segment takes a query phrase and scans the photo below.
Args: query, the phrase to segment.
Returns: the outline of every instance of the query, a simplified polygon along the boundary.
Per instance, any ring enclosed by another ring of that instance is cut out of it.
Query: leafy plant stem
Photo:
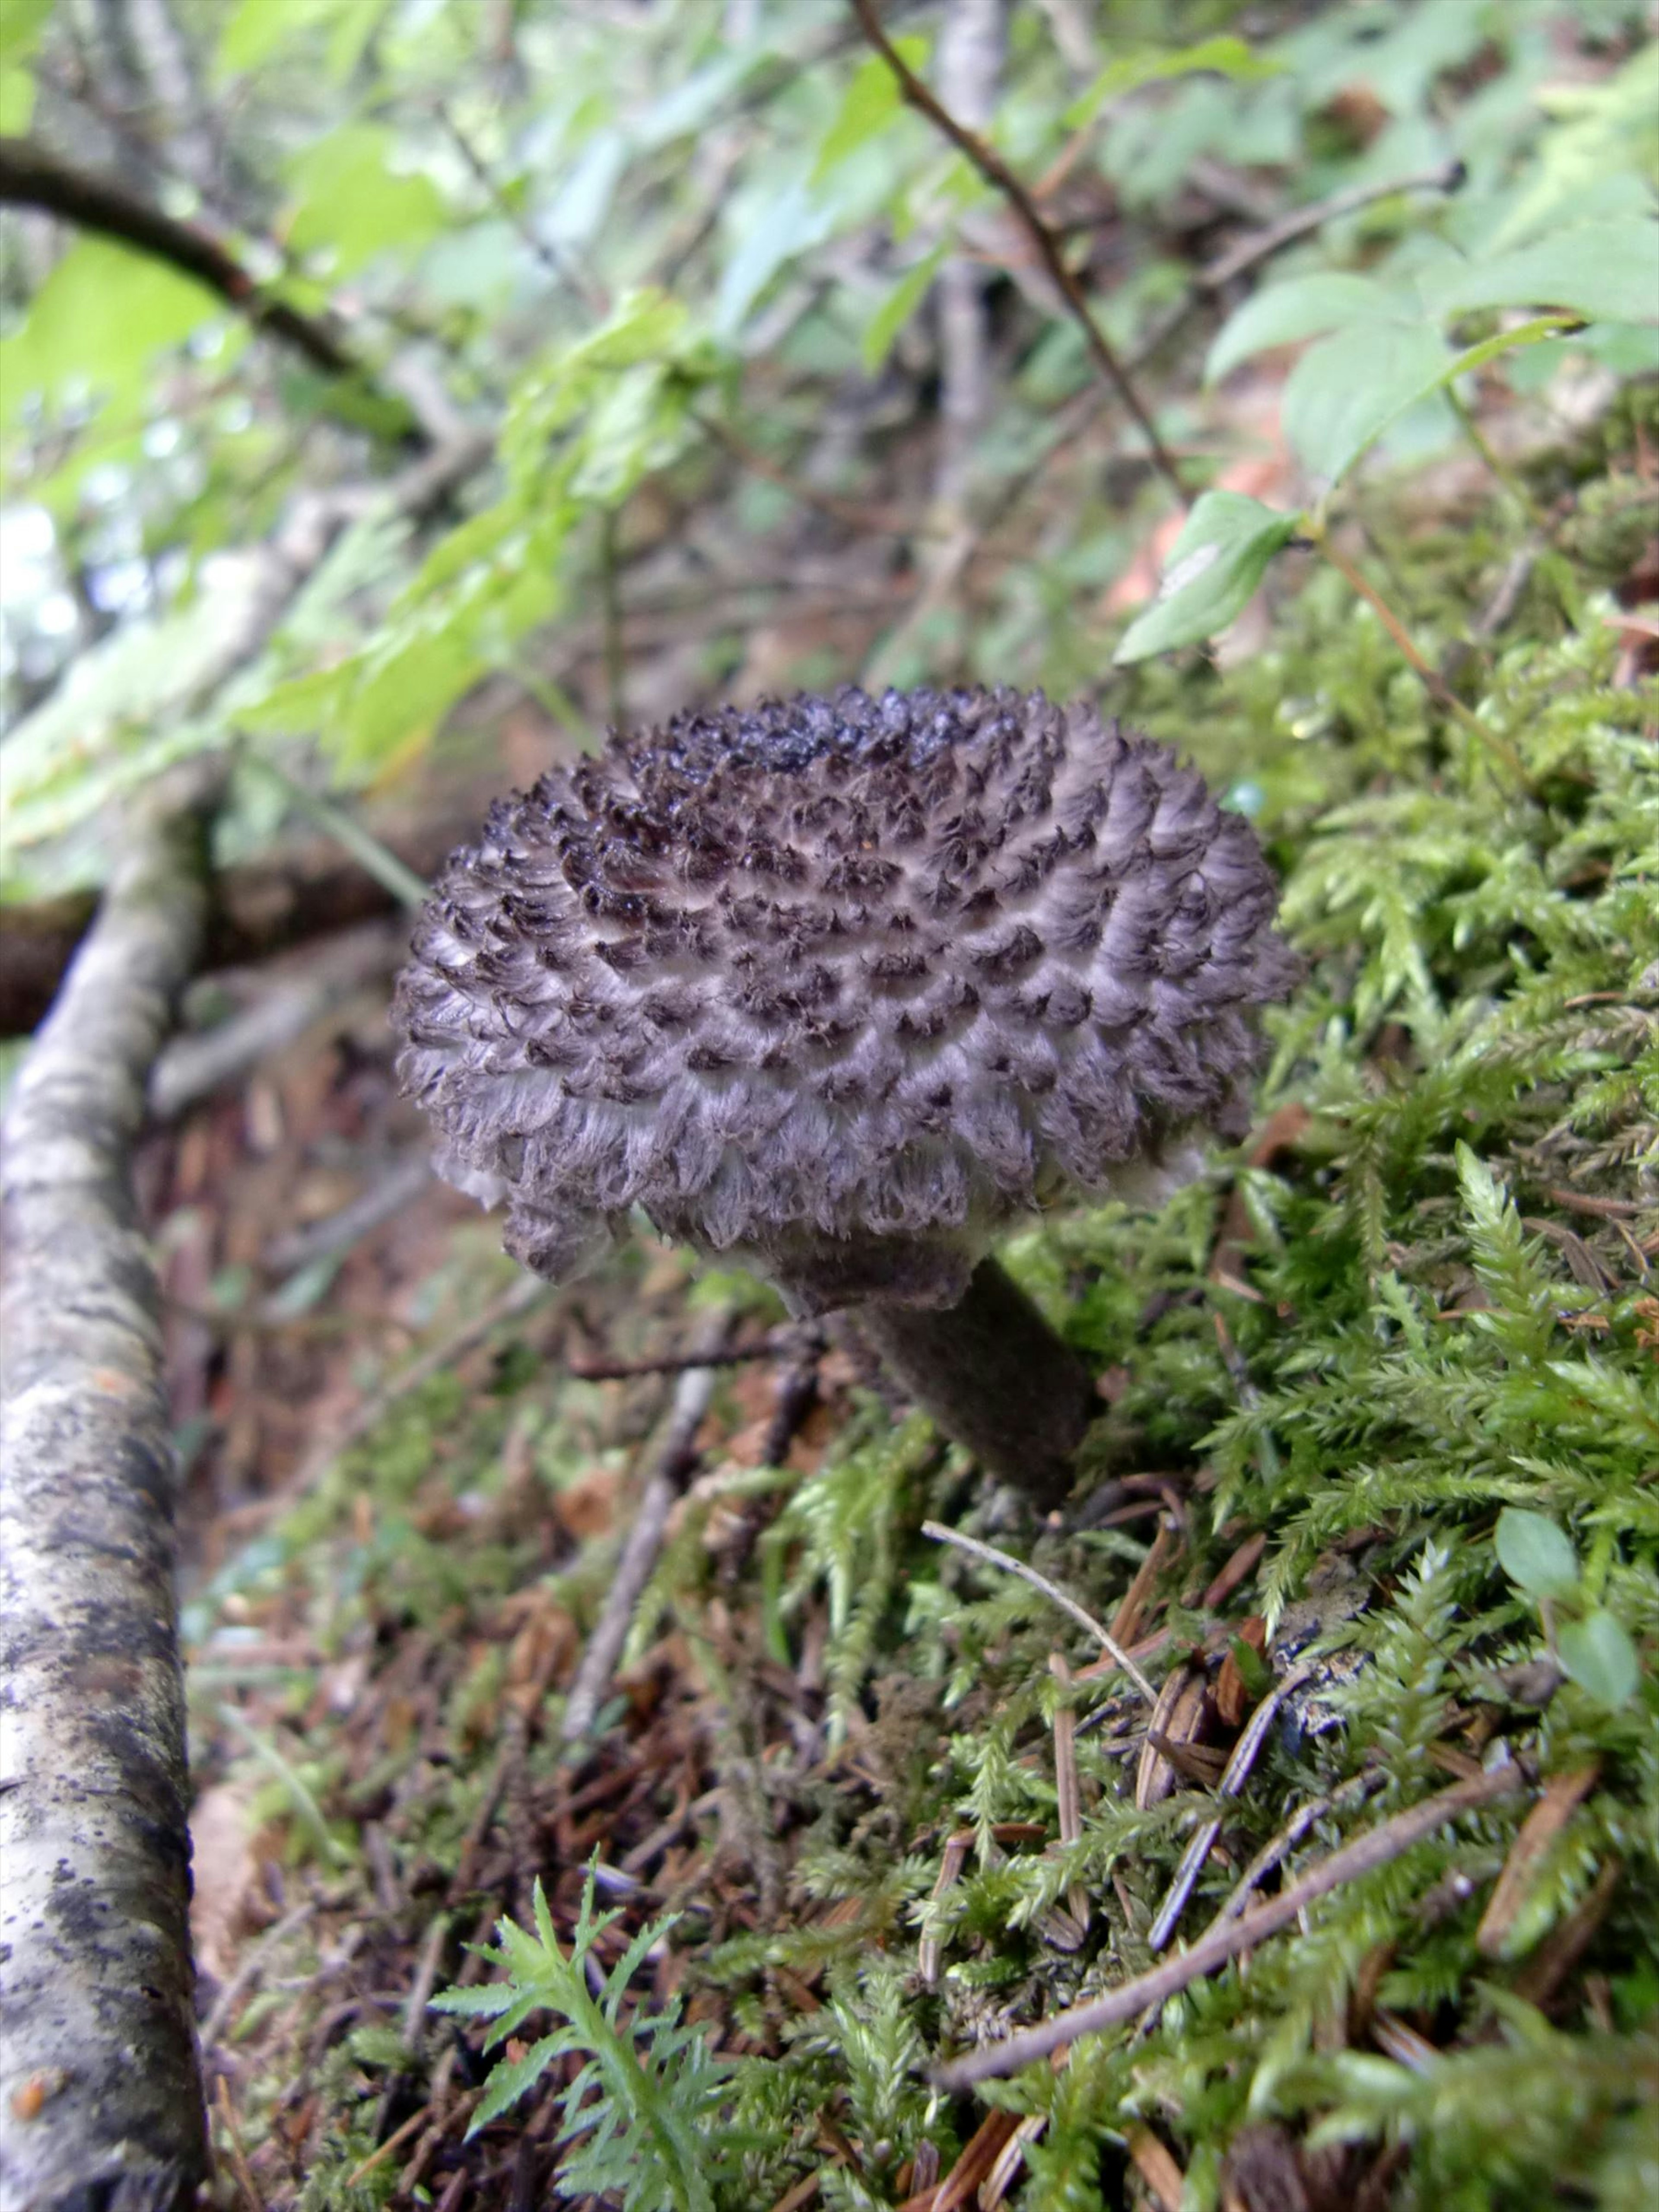
[[[620,585],[617,510],[607,508],[601,518],[600,557],[605,662],[608,720],[612,729],[621,734],[626,728],[624,659]]]
[[[505,672],[538,705],[549,719],[564,730],[582,750],[592,750],[596,742],[585,716],[563,688],[550,677],[531,667],[517,655],[508,655],[504,665]]]
[[[1027,187],[991,145],[951,115],[888,40],[872,0],[852,0],[853,10],[867,40],[893,73],[905,102],[927,118],[969,161],[986,183],[1003,197],[1030,237],[1046,270],[1059,289],[1087,344],[1091,358],[1146,438],[1152,463],[1183,508],[1191,503],[1176,466],[1133,384],[1093,314],[1081,283],[1066,262],[1059,236],[1044,219]]]
[[[331,1834],[313,1793],[274,1742],[257,1730],[237,1708],[227,1702],[218,1707],[220,1720],[239,1735],[250,1751],[279,1782],[289,1796],[296,1819],[313,1843],[325,1865],[350,1864],[351,1853]]]
[[[1446,396],[1472,448],[1492,475],[1541,536],[1548,535],[1548,520],[1516,471],[1497,453],[1467,401],[1457,392],[1455,384],[1449,383],[1445,386]]]
[[[1360,571],[1334,546],[1323,526],[1315,526],[1310,532],[1319,550],[1346,583],[1375,611],[1387,632],[1437,705],[1467,727],[1522,785],[1529,785],[1526,771],[1512,744],[1489,727],[1452,692],[1440,674],[1420,652],[1393,609]]]
[[[238,761],[258,771],[277,786],[296,811],[307,817],[356,859],[400,904],[415,910],[425,902],[430,890],[427,883],[344,809],[307,787],[268,756],[245,744],[239,748]]]

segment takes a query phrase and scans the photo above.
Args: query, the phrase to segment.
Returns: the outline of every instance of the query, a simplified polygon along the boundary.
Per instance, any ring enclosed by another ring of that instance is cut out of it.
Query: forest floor
[[[163,1253],[170,1389],[190,1467],[185,1527],[204,2039],[225,2203],[265,2209],[622,2201],[556,2185],[577,2056],[532,2063],[545,2014],[506,2043],[526,2094],[481,2128],[488,2021],[430,2010],[434,1993],[501,1978],[479,1952],[505,1915],[529,1927],[538,1882],[567,1947],[589,1875],[617,1920],[594,1940],[589,1980],[665,1914],[629,1990],[639,2024],[674,2001],[734,2069],[709,2203],[1029,2207],[1638,2204],[1659,2172],[1659,1766],[1652,1660],[1659,1634],[1659,714],[1650,631],[1619,608],[1650,598],[1656,427],[1624,406],[1594,448],[1528,463],[1546,532],[1468,471],[1370,501],[1365,526],[1420,639],[1501,750],[1442,710],[1336,576],[1292,577],[1249,649],[1121,678],[1107,705],[1179,744],[1262,825],[1310,979],[1277,1016],[1255,1133],[1155,1215],[1068,1214],[1016,1241],[1007,1260],[1095,1366],[1102,1402],[1072,1508],[1039,1525],[895,1401],[850,1330],[792,1330],[766,1290],[643,1242],[561,1292],[519,1274],[487,1220],[422,1174],[423,1131],[394,1091],[383,938],[306,1032],[149,1139],[141,1182]],[[1251,1957],[980,2098],[934,2086],[927,2066],[1131,1978],[1249,1895],[1273,1898],[1344,1844],[1508,1759],[1516,1789],[1346,1881]],[[568,1694],[653,1473],[681,1492],[616,1674],[577,1740],[565,1741]],[[1039,1589],[923,1533],[942,1521],[1035,1564],[1136,1659],[1157,1706]],[[671,1364],[724,1337],[706,1406]],[[1524,1553],[1559,1528],[1565,1574]]]

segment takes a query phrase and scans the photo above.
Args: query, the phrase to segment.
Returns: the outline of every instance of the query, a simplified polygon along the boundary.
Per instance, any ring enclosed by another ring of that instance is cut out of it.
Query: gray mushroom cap
[[[629,737],[494,806],[480,838],[454,854],[421,918],[395,1000],[402,1083],[436,1124],[440,1172],[489,1202],[507,1202],[507,1249],[543,1275],[567,1277],[607,1246],[637,1206],[665,1236],[763,1267],[807,1310],[872,1298],[915,1305],[953,1303],[990,1240],[1011,1221],[1066,1194],[1126,1191],[1197,1129],[1237,1133],[1259,1050],[1254,1010],[1290,988],[1297,963],[1272,929],[1277,893],[1254,832],[1165,747],[1036,693],[918,690],[873,698],[852,691],[679,716],[661,730]]]

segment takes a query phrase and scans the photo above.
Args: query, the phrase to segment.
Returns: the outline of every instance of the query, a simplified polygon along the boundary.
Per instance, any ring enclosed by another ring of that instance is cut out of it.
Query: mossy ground
[[[1370,613],[1322,572],[1274,610],[1269,645],[1240,664],[1142,670],[1107,703],[1186,747],[1264,830],[1309,975],[1273,1020],[1256,1136],[1151,1217],[1113,1210],[1057,1217],[1006,1256],[1099,1372],[1103,1401],[1073,1514],[1036,1527],[833,1350],[780,1472],[755,1465],[780,1371],[764,1361],[727,1369],[617,1689],[586,1743],[561,1747],[561,1704],[629,1519],[629,1483],[672,1378],[576,1382],[562,1364],[586,1330],[624,1358],[681,1344],[689,1301],[728,1301],[755,1334],[778,1316],[761,1290],[636,1249],[603,1281],[519,1316],[411,1394],[193,1605],[203,1780],[246,1780],[264,1873],[235,1940],[241,1975],[212,2038],[249,2184],[269,2206],[541,2203],[551,2197],[565,2063],[467,2144],[484,2072],[478,2028],[425,2014],[423,1995],[483,1971],[464,1950],[543,1885],[567,1934],[590,1859],[623,1918],[599,1955],[665,1908],[681,1916],[635,1984],[644,2009],[675,1991],[729,2057],[741,2154],[716,2201],[747,2208],[919,2204],[994,2107],[1025,2120],[981,2203],[1211,2207],[1651,2208],[1659,2191],[1659,698],[1614,599],[1653,526],[1652,394],[1638,392],[1595,460],[1538,465],[1547,541],[1500,495],[1432,526],[1378,501],[1370,550],[1403,584],[1403,613],[1479,726],[1437,705]],[[1299,1808],[1319,1806],[1267,1888],[1507,1747],[1528,1785],[1329,1896],[1292,1929],[1145,2019],[971,2098],[939,2095],[928,2064],[1146,1969],[1149,1932],[1262,1674],[1310,1665],[1226,1818],[1180,1924],[1190,1939]],[[1190,1669],[1186,1764],[1148,1782],[1139,1701],[1041,1595],[921,1535],[930,1515],[1017,1552],[1134,1643],[1154,1681]],[[1581,1562],[1578,1588],[1541,1603],[1499,1567],[1493,1530],[1505,1506],[1559,1523]],[[1605,1612],[1643,1660],[1637,1689],[1550,1661],[1576,1617]],[[463,1315],[511,1282],[485,1229],[456,1229],[444,1294]],[[1082,1836],[1058,1841],[1055,1717],[1072,1711]],[[1489,636],[1478,623],[1521,554],[1526,580]],[[300,1656],[239,1670],[239,1636]]]

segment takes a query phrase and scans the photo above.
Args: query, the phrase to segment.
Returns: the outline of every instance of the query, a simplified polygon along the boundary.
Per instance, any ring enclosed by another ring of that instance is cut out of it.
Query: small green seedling
[[[1638,1653],[1626,1629],[1608,1610],[1591,1604],[1584,1588],[1578,1558],[1570,1537],[1549,1517],[1522,1508],[1506,1507],[1499,1516],[1493,1539],[1498,1562],[1513,1584],[1538,1603],[1549,1634],[1551,1610],[1559,1607],[1569,1614],[1553,1632],[1554,1652],[1565,1673],[1596,1703],[1611,1711],[1624,1707],[1636,1692],[1640,1672]]]
[[[499,1946],[480,1946],[479,1954],[507,1978],[487,1988],[450,1990],[432,1999],[434,2009],[493,2021],[485,2048],[498,2046],[539,2011],[552,2014],[557,2025],[520,2055],[496,2063],[468,2132],[474,2135],[526,2094],[556,2061],[574,2053],[583,2063],[560,2099],[569,2148],[558,2172],[562,2187],[575,2200],[609,2195],[628,2212],[714,2212],[718,2171],[739,2147],[726,2126],[715,2132],[721,2106],[729,2100],[732,2063],[716,2058],[702,2028],[681,2024],[677,2000],[660,2013],[621,2016],[628,1984],[674,1924],[674,1915],[650,1923],[635,1936],[607,1976],[588,1978],[599,1937],[622,1916],[616,1911],[594,1914],[595,1869],[590,1867],[568,1954],[562,1950],[539,1879],[533,1892],[534,1932],[504,1917],[497,1924]]]

